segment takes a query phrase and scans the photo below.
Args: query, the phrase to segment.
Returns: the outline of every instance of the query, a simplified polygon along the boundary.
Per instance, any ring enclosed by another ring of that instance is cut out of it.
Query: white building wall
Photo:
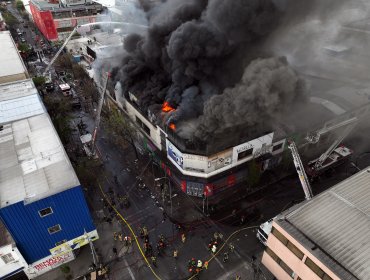
[[[16,247],[14,247],[10,244],[0,248],[0,278],[13,273],[16,271],[26,268],[28,265],[19,251]]]

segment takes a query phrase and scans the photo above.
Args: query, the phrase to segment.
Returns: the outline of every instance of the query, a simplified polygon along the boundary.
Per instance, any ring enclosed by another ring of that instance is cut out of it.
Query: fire
[[[170,123],[169,126],[170,129],[174,131],[176,130],[176,125],[174,123]]]
[[[175,109],[171,107],[167,101],[165,101],[162,106],[162,111],[165,112],[171,112],[175,110]]]

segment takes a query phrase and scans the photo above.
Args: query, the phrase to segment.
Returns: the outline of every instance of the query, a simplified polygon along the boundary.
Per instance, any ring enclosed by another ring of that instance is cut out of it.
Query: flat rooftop
[[[1,31],[0,34],[0,85],[3,81],[8,82],[18,79],[19,76],[24,79],[27,78],[27,70],[19,54],[17,47],[14,42],[9,31]],[[14,75],[18,78],[13,79]]]
[[[79,182],[63,146],[45,108],[31,79],[22,81],[5,84],[0,85],[0,197],[0,207],[2,208],[18,202],[30,203],[79,185]]]
[[[300,206],[286,212],[283,219],[276,220],[278,224],[299,241],[319,259],[335,272],[340,279],[369,279],[370,271],[370,202],[370,166],[324,192],[318,195],[309,201],[303,202]]]
[[[68,11],[89,10],[93,10],[97,9],[100,10],[102,9],[102,5],[94,2],[85,4],[77,5],[70,5],[66,7],[64,7],[62,3],[50,3],[49,1],[41,0],[29,0],[31,1],[33,5],[37,6],[39,10],[46,11],[50,10],[52,12],[63,12]]]

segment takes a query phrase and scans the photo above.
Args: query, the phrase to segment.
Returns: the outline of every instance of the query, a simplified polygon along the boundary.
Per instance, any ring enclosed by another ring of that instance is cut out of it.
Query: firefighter
[[[178,257],[178,251],[176,248],[173,253],[173,256],[176,261]]]
[[[157,263],[156,262],[157,260],[155,256],[151,256],[151,260],[154,267],[157,267]]]
[[[229,256],[228,252],[225,252],[223,258],[223,262],[226,263],[228,261],[229,257]]]
[[[206,269],[208,269],[209,262],[207,261],[205,261],[203,267]]]
[[[115,241],[116,241],[118,237],[118,233],[116,232],[114,232],[113,235]]]
[[[215,254],[217,250],[217,248],[215,244],[213,245],[212,246],[211,250],[213,254]]]
[[[235,248],[233,244],[231,242],[229,245],[229,250],[232,254],[233,253]]]
[[[144,238],[148,237],[148,230],[146,226],[145,226],[141,229],[143,230],[143,234]]]
[[[118,239],[121,243],[123,240],[122,233],[119,233],[118,235]]]
[[[184,232],[181,236],[182,243],[185,243],[186,239],[185,233]]]
[[[144,237],[144,231],[142,227],[139,227],[140,238],[143,239]]]

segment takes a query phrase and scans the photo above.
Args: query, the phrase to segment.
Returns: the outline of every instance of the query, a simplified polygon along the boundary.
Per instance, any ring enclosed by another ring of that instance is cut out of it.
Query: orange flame
[[[162,106],[162,111],[165,112],[171,112],[175,110],[175,109],[170,106],[168,102],[164,102]]]
[[[174,123],[170,123],[169,126],[170,129],[174,131],[176,130],[176,125]]]

